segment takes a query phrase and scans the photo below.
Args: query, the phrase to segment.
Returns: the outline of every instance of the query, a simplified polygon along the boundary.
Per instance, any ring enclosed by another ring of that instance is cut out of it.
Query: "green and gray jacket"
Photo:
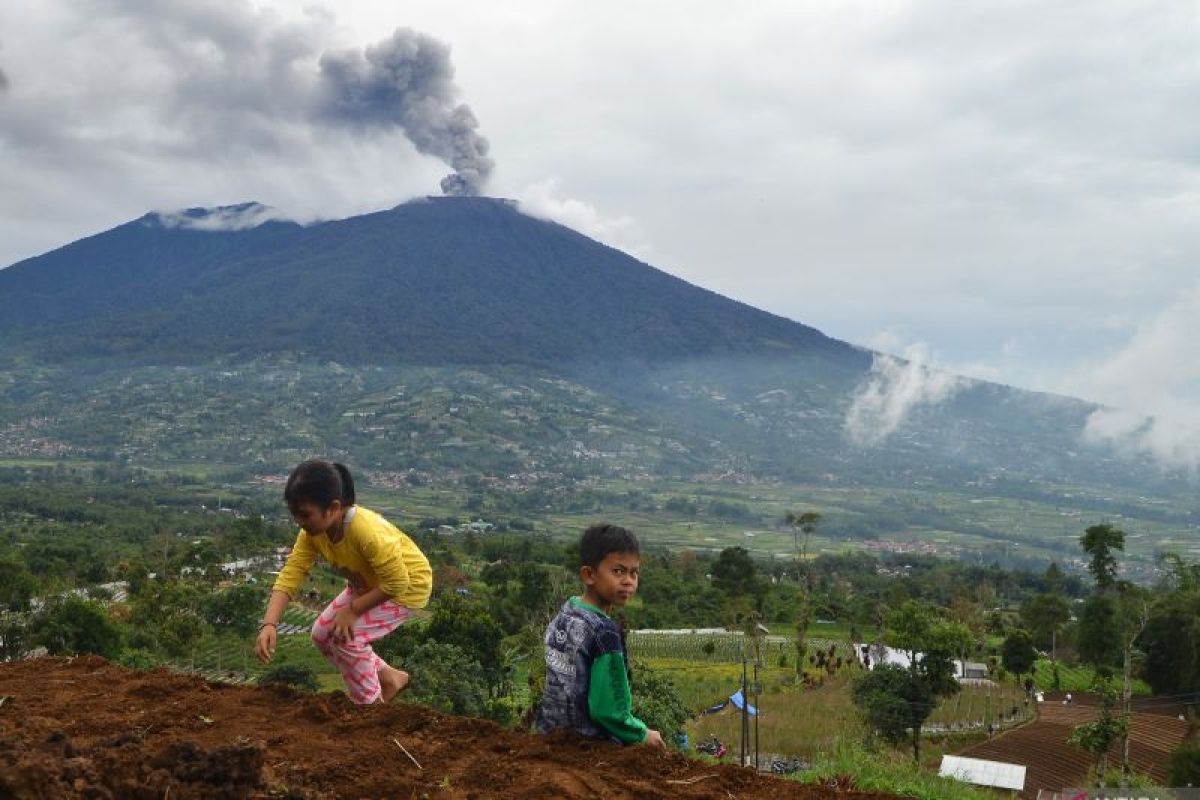
[[[645,741],[647,726],[633,715],[630,688],[630,674],[624,646],[618,625],[601,610],[574,597],[565,603],[559,613],[548,626],[545,638],[547,674],[537,720],[538,729],[543,732],[559,728],[570,728],[588,737],[607,738],[626,745]]]

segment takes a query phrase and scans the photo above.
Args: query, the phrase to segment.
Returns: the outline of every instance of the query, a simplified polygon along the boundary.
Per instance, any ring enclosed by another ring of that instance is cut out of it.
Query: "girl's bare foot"
[[[406,689],[409,685],[410,677],[408,673],[388,665],[381,665],[378,672],[381,688],[381,701],[385,703],[389,702],[398,694]]]

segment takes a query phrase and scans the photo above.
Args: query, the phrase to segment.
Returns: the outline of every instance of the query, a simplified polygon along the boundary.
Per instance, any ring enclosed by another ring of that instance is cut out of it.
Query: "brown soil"
[[[1092,694],[1076,693],[1070,706],[1062,704],[1063,693],[1046,694],[1046,702],[1039,704],[1037,720],[961,751],[958,755],[1025,765],[1027,769],[1024,789],[1020,796],[1026,800],[1034,800],[1041,789],[1060,793],[1064,788],[1084,786],[1094,759],[1081,749],[1066,743],[1075,726],[1095,720],[1098,697]],[[1160,785],[1166,785],[1168,761],[1172,752],[1188,733],[1189,723],[1176,717],[1184,709],[1155,698],[1134,700],[1130,737],[1130,759],[1135,771],[1148,775]],[[1120,772],[1120,748],[1115,745],[1110,753],[1108,767],[1114,773]]]
[[[543,737],[502,729],[486,721],[442,715],[422,707],[402,704],[356,707],[342,694],[311,695],[284,688],[234,687],[165,671],[141,672],[124,669],[97,657],[37,659],[0,665],[0,797],[25,798],[354,798],[546,798],[730,798],[783,800],[828,797],[865,800],[887,796],[785,781],[733,766],[703,764],[680,755],[641,747],[621,748],[560,733]]]

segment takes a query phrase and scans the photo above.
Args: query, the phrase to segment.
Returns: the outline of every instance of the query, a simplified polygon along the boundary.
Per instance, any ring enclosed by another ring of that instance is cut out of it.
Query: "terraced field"
[[[1063,705],[1061,695],[1047,694],[1045,703],[1039,704],[1039,718],[1034,722],[965,749],[957,755],[1025,765],[1027,769],[1025,786],[1020,796],[1026,800],[1036,799],[1039,789],[1060,793],[1064,788],[1084,786],[1092,762],[1090,755],[1066,742],[1075,726],[1095,719],[1095,696],[1088,695],[1076,696],[1070,705]],[[1130,758],[1136,772],[1149,775],[1160,784],[1166,784],[1168,756],[1187,734],[1188,722],[1177,718],[1182,709],[1156,702],[1152,697],[1135,700],[1131,732]],[[1109,757],[1109,768],[1120,770],[1120,749],[1115,747]]]

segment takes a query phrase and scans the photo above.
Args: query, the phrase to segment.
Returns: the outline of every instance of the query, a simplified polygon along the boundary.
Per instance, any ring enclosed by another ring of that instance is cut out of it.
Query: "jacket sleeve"
[[[388,531],[380,527],[371,527],[358,543],[358,549],[361,556],[374,572],[379,581],[379,586],[391,599],[401,602],[411,583],[408,569],[403,557],[402,544],[397,537],[387,535]]]
[[[317,557],[318,552],[305,532],[301,531],[296,540],[295,544],[273,586],[273,590],[285,592],[291,599],[295,599],[302,583],[309,573]]]
[[[589,678],[588,701],[589,715],[596,724],[625,744],[641,743],[646,739],[647,726],[632,714],[632,700],[624,653],[617,651],[600,653],[593,662]]]

